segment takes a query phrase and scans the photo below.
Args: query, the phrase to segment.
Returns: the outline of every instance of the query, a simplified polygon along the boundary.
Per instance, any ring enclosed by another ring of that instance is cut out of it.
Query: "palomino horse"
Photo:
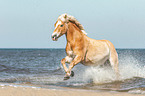
[[[71,71],[73,67],[79,63],[83,63],[81,64],[86,65],[94,66],[103,64],[108,60],[109,60],[111,65],[115,72],[117,76],[119,76],[118,63],[118,55],[115,49],[113,44],[110,41],[106,40],[98,40],[92,39],[87,36],[86,37],[86,33],[83,28],[83,27],[74,17],[67,14],[63,14],[59,16],[55,24],[55,29],[52,35],[52,40],[57,41],[59,37],[61,37],[64,33],[66,36],[67,41],[66,50],[67,56],[61,60],[61,62],[66,73],[64,80],[71,78],[69,77],[74,75],[74,73],[75,72]],[[70,63],[69,68],[67,68],[65,63]]]

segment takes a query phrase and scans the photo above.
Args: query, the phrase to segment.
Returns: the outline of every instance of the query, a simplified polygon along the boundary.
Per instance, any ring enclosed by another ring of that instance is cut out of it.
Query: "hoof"
[[[66,76],[65,75],[64,80],[68,80],[70,77],[71,76]]]
[[[73,77],[74,76],[74,72],[72,71],[71,70],[71,75],[69,76]]]

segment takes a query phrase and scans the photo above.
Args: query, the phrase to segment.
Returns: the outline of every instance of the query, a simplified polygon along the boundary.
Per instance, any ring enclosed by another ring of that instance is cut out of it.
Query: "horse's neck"
[[[82,57],[84,55],[85,57],[85,53],[86,54],[89,43],[88,41],[89,41],[87,36],[83,33],[82,33],[80,29],[76,28],[78,27],[73,24],[71,24],[67,27],[69,27],[67,32],[66,35],[67,40],[67,44],[66,48],[68,48],[68,50],[72,50],[75,54],[76,51],[77,53],[79,49],[79,52],[82,52]]]
[[[66,34],[67,42],[69,42],[73,44],[76,44],[74,43],[81,39],[83,39],[82,36],[83,38],[83,33],[80,32],[80,31],[75,24],[70,23],[68,27],[69,27],[67,33]]]

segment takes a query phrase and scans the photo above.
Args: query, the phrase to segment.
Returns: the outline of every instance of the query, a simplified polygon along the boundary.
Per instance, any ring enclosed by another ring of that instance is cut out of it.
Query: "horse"
[[[87,66],[92,66],[103,65],[108,59],[111,65],[111,66],[115,72],[118,79],[119,75],[118,62],[118,55],[114,46],[109,40],[96,40],[88,37],[82,25],[72,16],[65,13],[59,16],[55,24],[54,23],[55,28],[53,33],[52,34],[52,39],[53,41],[57,41],[59,37],[60,37],[65,34],[67,42],[65,50],[66,50],[66,52],[67,56],[61,60],[61,63],[66,73],[64,77],[64,80],[66,80],[74,76],[74,72],[72,71],[71,71],[73,67],[79,63],[80,63]],[[68,68],[66,67],[66,63],[70,63]]]

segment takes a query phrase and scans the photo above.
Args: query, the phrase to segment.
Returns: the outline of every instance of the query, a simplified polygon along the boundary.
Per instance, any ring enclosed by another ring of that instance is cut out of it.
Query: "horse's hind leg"
[[[110,55],[109,60],[111,64],[111,65],[114,70],[116,74],[116,78],[119,80],[120,75],[119,72],[119,68],[118,59],[118,55],[114,46],[110,41],[106,40],[106,42],[110,50]]]
[[[119,71],[119,67],[118,60],[118,56],[115,56],[111,55],[109,60],[112,67],[115,72],[116,76],[116,79],[119,80],[120,76]]]

